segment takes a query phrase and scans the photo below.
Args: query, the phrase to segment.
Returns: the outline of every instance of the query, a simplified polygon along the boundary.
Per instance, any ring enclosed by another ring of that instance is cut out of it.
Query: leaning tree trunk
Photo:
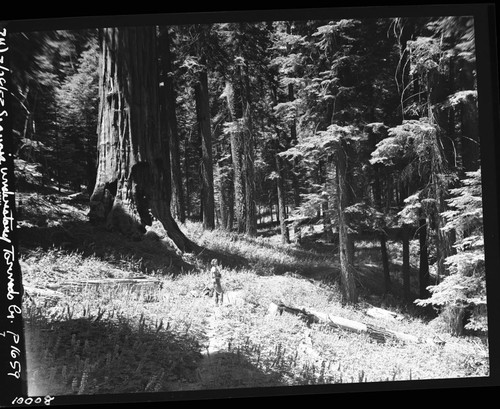
[[[98,126],[98,147],[99,159],[96,183],[91,199],[91,209],[88,217],[97,222],[105,222],[108,228],[119,231],[130,237],[139,239],[145,231],[145,226],[151,224],[153,216],[162,223],[168,235],[181,251],[193,251],[198,247],[184,236],[173,219],[170,210],[170,166],[168,140],[160,133],[159,90],[155,27],[137,27],[135,28],[108,28],[102,30],[102,57],[100,71],[100,102]]]

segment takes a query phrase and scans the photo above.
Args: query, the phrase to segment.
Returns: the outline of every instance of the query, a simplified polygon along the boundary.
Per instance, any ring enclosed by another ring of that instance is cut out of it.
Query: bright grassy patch
[[[439,325],[406,315],[404,321],[382,322],[365,315],[361,306],[351,307],[342,305],[336,284],[325,286],[313,277],[323,270],[327,273],[335,272],[336,256],[283,245],[273,238],[250,239],[219,231],[205,232],[196,223],[181,226],[192,239],[218,254],[235,255],[248,260],[244,266],[225,266],[222,270],[222,282],[226,291],[238,293],[243,302],[220,306],[214,319],[213,300],[202,292],[211,281],[207,261],[189,254],[184,256],[184,261],[194,267],[191,271],[178,276],[151,273],[162,279],[163,287],[145,296],[129,290],[103,286],[96,289],[57,289],[65,294],[59,299],[45,299],[35,296],[25,304],[29,386],[31,394],[42,395],[116,393],[332,383],[454,378],[488,375],[487,346],[476,337],[452,337],[441,331]],[[41,288],[54,286],[66,280],[123,277],[144,273],[141,263],[132,258],[121,262],[53,248],[48,250],[32,249],[22,254],[23,283]],[[267,309],[273,300],[297,307],[302,306],[426,338],[438,335],[447,342],[444,346],[393,342],[381,344],[365,335],[330,329],[321,324],[308,324],[297,317],[286,313],[280,316],[269,315]],[[207,357],[206,351],[210,341],[209,336],[216,337],[219,350]],[[158,247],[151,247],[151,256],[169,262],[167,253],[162,253]],[[294,273],[312,272],[308,279]]]

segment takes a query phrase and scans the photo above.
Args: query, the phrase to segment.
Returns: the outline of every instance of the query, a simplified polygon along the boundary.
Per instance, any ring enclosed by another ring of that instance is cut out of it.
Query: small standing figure
[[[219,267],[217,259],[213,259],[211,262],[212,267],[211,268],[211,274],[213,283],[214,295],[215,305],[219,306],[219,301],[222,305],[223,299],[223,290],[221,284],[221,274],[220,267]]]

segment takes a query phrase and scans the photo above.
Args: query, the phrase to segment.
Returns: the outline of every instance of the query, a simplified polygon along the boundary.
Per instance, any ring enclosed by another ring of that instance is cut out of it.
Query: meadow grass
[[[304,249],[296,245],[283,245],[276,237],[250,238],[222,231],[204,231],[198,223],[188,223],[180,226],[190,238],[211,252],[239,262],[222,265],[222,282],[226,292],[238,292],[243,302],[219,306],[214,316],[213,300],[203,292],[210,283],[209,259],[189,254],[182,255],[183,262],[192,267],[181,274],[170,274],[161,268],[145,270],[148,254],[141,250],[140,257],[117,259],[59,248],[24,248],[21,261],[24,284],[41,288],[57,288],[62,294],[59,298],[34,296],[25,299],[24,312],[30,395],[98,394],[255,387],[392,381],[487,376],[489,372],[487,343],[475,336],[453,337],[444,331],[438,320],[431,321],[405,313],[402,321],[384,322],[365,316],[363,298],[358,306],[343,305],[337,283],[333,280],[324,285],[324,276],[335,276],[338,267],[335,254]],[[437,336],[446,341],[445,345],[429,344],[404,344],[398,341],[378,342],[366,335],[331,328],[323,324],[310,324],[292,314],[272,315],[267,312],[271,301],[297,307],[302,306],[425,338]],[[146,295],[124,288],[105,286],[97,288],[67,288],[60,285],[63,281],[96,278],[123,278],[146,273],[160,279],[163,286]],[[157,266],[169,265],[172,254],[160,246],[150,245],[147,250]],[[217,351],[206,352],[215,337],[218,345]],[[153,226],[161,237],[159,226]],[[95,245],[100,246],[96,235]]]

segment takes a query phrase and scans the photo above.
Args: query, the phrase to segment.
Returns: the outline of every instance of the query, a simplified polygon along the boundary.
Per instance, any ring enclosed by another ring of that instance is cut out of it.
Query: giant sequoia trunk
[[[98,149],[99,159],[96,183],[91,199],[90,220],[96,222],[105,222],[108,228],[121,232],[130,237],[139,239],[154,217],[162,223],[168,235],[181,251],[192,251],[196,249],[196,245],[186,238],[173,219],[170,210],[170,166],[168,140],[160,133],[159,98],[159,84],[158,77],[155,27],[138,27],[136,28],[110,28],[102,30],[102,57],[100,71],[100,102],[98,128]]]

